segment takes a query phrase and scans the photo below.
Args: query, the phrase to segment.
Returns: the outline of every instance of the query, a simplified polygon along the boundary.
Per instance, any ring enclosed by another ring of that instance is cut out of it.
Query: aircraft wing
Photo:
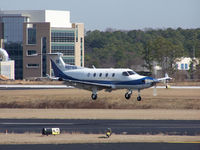
[[[172,78],[168,76],[167,72],[165,75],[166,76],[162,78],[158,78],[157,81],[160,82],[168,80],[171,80]]]
[[[111,89],[112,87],[111,85],[107,84],[94,83],[90,82],[83,81],[69,80],[64,80],[64,83],[69,86],[73,86],[79,88],[89,90],[93,90],[91,89],[96,88],[98,90],[107,89]]]

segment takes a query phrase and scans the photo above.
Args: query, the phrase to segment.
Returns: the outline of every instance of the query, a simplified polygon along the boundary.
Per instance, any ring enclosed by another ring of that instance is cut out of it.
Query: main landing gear
[[[94,88],[92,90],[92,95],[91,96],[92,100],[96,100],[97,98],[97,90],[98,89]]]
[[[127,90],[129,91],[125,93],[125,97],[128,101],[130,99],[132,94],[132,90]],[[140,95],[140,89],[138,89],[138,94],[137,101],[141,101],[142,99]]]
[[[97,98],[97,94],[92,94],[91,96],[92,100],[96,100]]]
[[[138,88],[138,94],[137,101],[141,101],[142,97],[141,99],[140,93],[140,90]]]

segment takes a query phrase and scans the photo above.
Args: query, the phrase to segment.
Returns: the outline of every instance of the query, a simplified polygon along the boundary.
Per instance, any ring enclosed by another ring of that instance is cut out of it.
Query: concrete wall
[[[75,65],[80,66],[81,66],[81,37],[83,42],[82,45],[82,66],[84,66],[84,24],[80,23],[73,23],[72,26],[72,28],[74,28],[78,30],[78,42],[76,42],[76,37],[75,40]],[[75,37],[77,36],[76,34]]]
[[[28,22],[50,22],[52,28],[53,27],[60,27],[71,28],[70,17],[70,13],[69,11],[51,10],[6,10],[8,11],[3,11],[4,14],[16,14],[26,16],[30,19],[29,20]]]
[[[1,61],[0,64],[0,75],[2,75],[8,78],[9,79],[10,79],[14,80],[15,78],[15,74],[14,67],[15,69],[14,64],[15,66],[14,61]]]
[[[32,56],[28,56],[27,53],[28,50],[36,50],[37,54],[41,54],[42,52],[42,43],[41,41],[42,37],[46,37],[46,47],[47,53],[50,53],[51,49],[50,44],[50,23],[32,23],[36,25],[36,44],[34,45],[28,45],[27,42],[27,25],[31,23],[28,23],[24,23],[23,30],[23,37],[24,35],[23,44],[23,78],[36,77],[42,77],[42,65],[41,61],[42,57],[41,56],[43,55]],[[50,62],[47,57],[47,74],[50,74]],[[30,64],[39,64],[38,68],[28,68],[27,65]]]

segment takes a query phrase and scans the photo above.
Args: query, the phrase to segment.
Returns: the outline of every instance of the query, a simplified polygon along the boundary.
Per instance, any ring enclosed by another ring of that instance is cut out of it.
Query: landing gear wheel
[[[137,101],[141,101],[141,96],[138,96],[137,99]]]
[[[128,101],[129,98],[130,100],[131,94],[126,93],[125,96],[125,97]]]
[[[97,98],[97,94],[92,94],[91,96],[92,100],[96,100]]]

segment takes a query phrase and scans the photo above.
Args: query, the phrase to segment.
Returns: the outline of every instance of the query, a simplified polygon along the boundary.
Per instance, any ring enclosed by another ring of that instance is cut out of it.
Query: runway
[[[57,149],[62,150],[78,150],[76,149],[86,150],[90,149],[97,150],[112,150],[110,149],[119,150],[170,150],[199,150],[200,148],[200,144],[195,144],[173,143],[110,143],[104,144],[94,143],[92,144],[37,144],[31,145],[33,144],[21,145],[0,145],[0,149],[5,150],[20,150],[25,149],[32,150],[36,150],[40,149],[45,150],[53,150]]]
[[[99,120],[77,119],[79,120],[73,119],[0,119],[0,132],[5,132],[6,130],[10,133],[16,133],[33,132],[40,133],[43,127],[56,127],[60,128],[62,133],[63,132],[73,133],[75,132],[80,133],[91,134],[89,133],[100,134],[105,133],[106,128],[111,128],[114,134],[157,134],[180,135],[199,135],[200,133],[200,120]]]

